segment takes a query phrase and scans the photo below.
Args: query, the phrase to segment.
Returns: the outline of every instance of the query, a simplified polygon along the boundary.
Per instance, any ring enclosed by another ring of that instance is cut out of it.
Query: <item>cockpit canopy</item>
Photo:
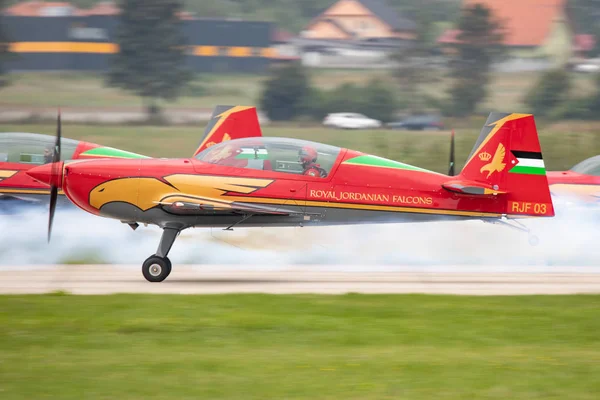
[[[582,174],[596,176],[600,176],[600,155],[598,155],[587,159],[577,164],[571,168],[571,171]]]
[[[225,166],[273,171],[296,174],[304,174],[304,167],[300,160],[303,149],[313,149],[317,155],[315,163],[329,175],[342,148],[329,145],[297,139],[270,137],[253,137],[232,140],[219,143],[212,146],[199,153],[195,158],[200,161]]]
[[[10,133],[0,133],[0,162],[10,162],[31,164],[38,165],[52,161],[52,156],[55,143],[55,137],[48,135],[30,133],[10,132]],[[61,138],[61,159],[66,160],[72,159],[74,153],[80,141],[65,138]]]

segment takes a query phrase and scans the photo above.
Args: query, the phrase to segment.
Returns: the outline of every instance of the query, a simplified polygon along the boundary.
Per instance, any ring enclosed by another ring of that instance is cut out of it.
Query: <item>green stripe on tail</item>
[[[547,174],[545,168],[522,166],[517,165],[508,172],[511,173],[525,174],[534,175],[543,175]]]

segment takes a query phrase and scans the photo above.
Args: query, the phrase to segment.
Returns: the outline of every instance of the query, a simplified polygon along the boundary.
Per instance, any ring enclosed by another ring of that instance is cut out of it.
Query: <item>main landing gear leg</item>
[[[176,238],[180,234],[180,229],[170,228],[164,228],[162,236],[156,254],[151,256],[147,259],[145,261],[142,266],[142,272],[145,279],[151,282],[161,282],[168,277],[171,271],[172,267],[171,261],[167,257],[168,254]]]

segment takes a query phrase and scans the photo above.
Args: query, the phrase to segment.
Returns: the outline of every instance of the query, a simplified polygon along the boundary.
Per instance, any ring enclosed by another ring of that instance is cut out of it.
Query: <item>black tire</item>
[[[145,279],[150,282],[161,282],[166,279],[169,275],[172,269],[172,265],[170,261],[167,257],[163,258],[154,255],[146,259],[142,266],[142,272]]]

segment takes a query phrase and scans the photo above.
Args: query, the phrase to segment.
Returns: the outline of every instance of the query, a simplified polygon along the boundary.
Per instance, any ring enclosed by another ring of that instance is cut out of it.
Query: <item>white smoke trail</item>
[[[333,268],[356,269],[375,265],[382,269],[398,268],[405,266],[424,268],[450,268],[458,265],[476,269],[514,267],[541,268],[571,268],[584,266],[590,270],[596,267],[600,272],[600,208],[585,210],[578,205],[558,206],[556,218],[524,220],[540,239],[538,247],[529,246],[526,233],[477,221],[292,228],[243,228],[231,232],[218,229],[192,229],[182,232],[169,254],[173,264],[209,264],[252,265],[267,269],[289,264],[328,265]],[[47,216],[46,212],[30,212],[20,215],[0,216],[0,266],[20,266],[41,264],[102,262],[106,263],[139,265],[156,250],[161,232],[156,226],[140,227],[135,231],[118,221],[96,217],[79,210],[57,210],[51,244],[46,243]]]

